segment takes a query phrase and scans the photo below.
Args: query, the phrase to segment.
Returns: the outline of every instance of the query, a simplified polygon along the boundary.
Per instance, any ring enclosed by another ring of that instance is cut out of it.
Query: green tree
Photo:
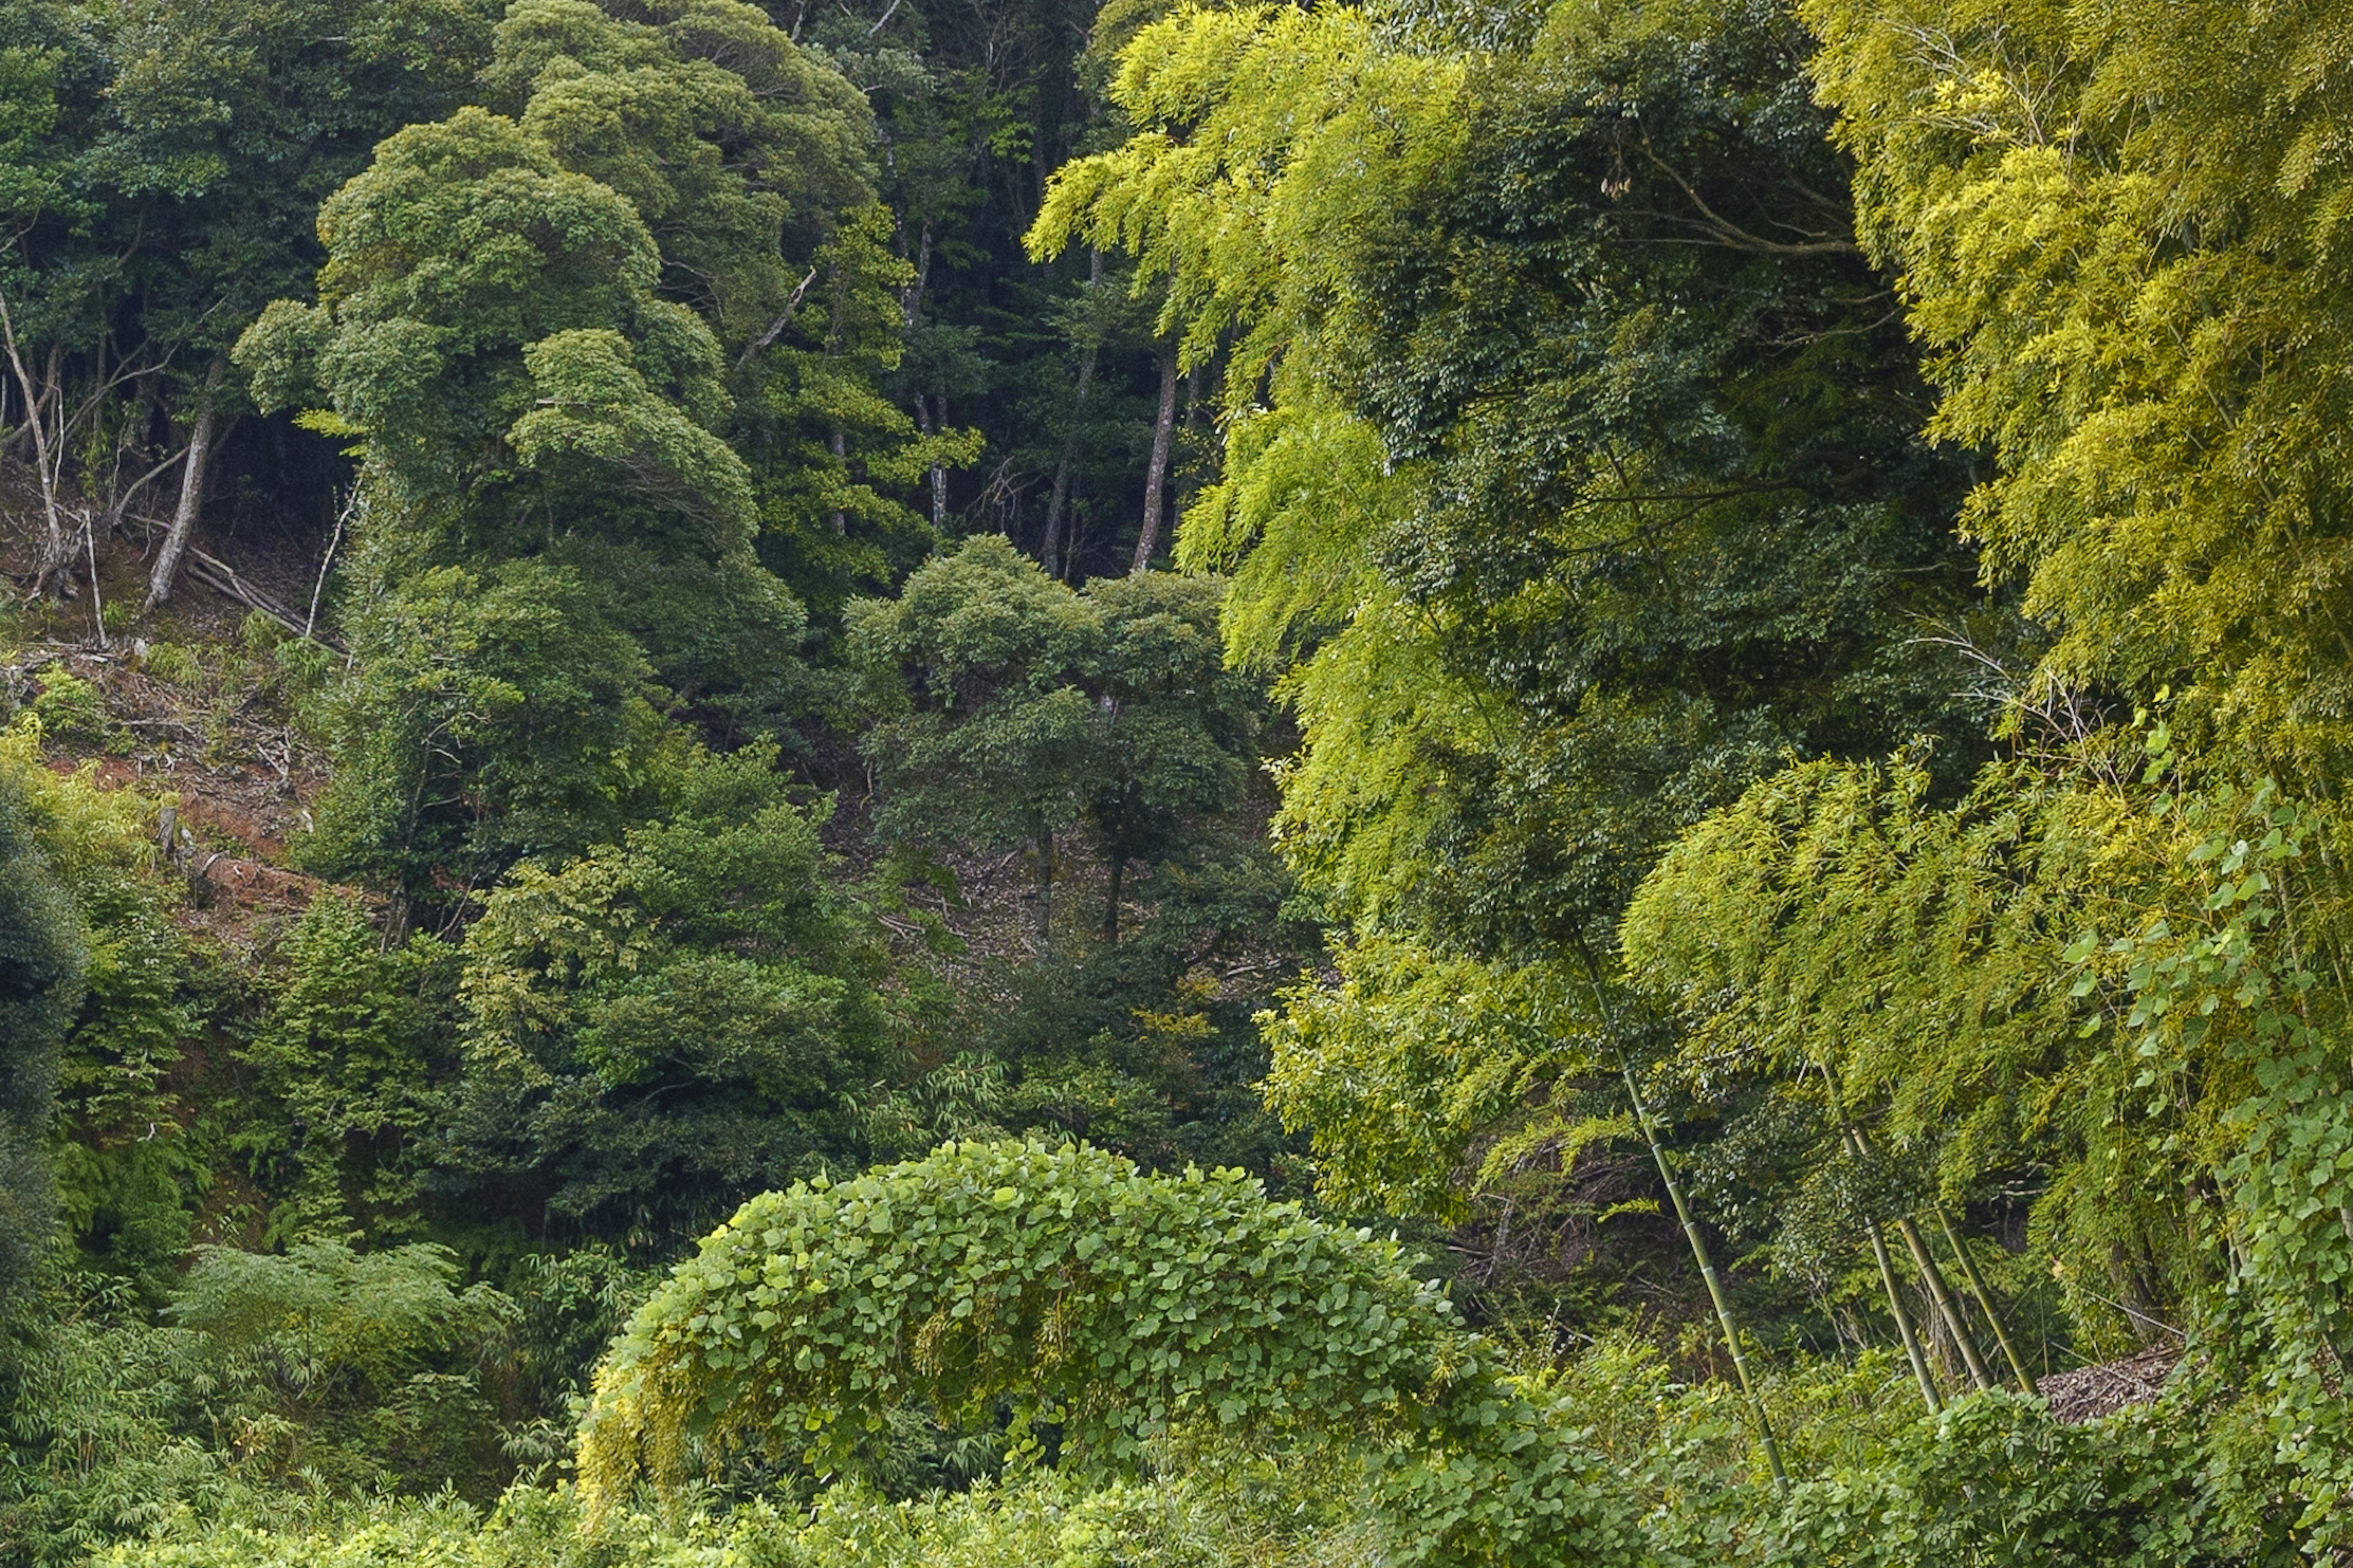
[[[1214,626],[1224,586],[1213,579],[1164,574],[1099,580],[1078,591],[1057,583],[998,536],[980,535],[911,576],[896,601],[864,600],[850,614],[851,657],[889,715],[869,731],[864,747],[882,770],[879,826],[896,837],[1027,849],[1036,881],[1036,943],[1041,957],[1051,948],[1053,889],[1063,836],[1082,830],[1108,872],[1104,937],[1116,942],[1124,868],[1174,848],[1187,816],[1222,810],[1238,797],[1244,761],[1255,752],[1252,705],[1247,685],[1223,670]]]
[[[2128,3],[2093,14],[2005,4],[1880,7],[1813,0],[1800,9],[1823,42],[1813,70],[1858,167],[1859,233],[1885,265],[1899,271],[1941,395],[1929,433],[1994,457],[1964,517],[1993,571],[2024,584],[2026,606],[2054,636],[2033,677],[2038,685],[2146,700],[2169,687],[2183,739],[2246,756],[2251,769],[2332,794],[2342,765],[2344,698],[2352,659],[2332,589],[2346,545],[2349,471],[2336,437],[2353,394],[2346,252],[2337,240],[2351,185],[2331,148],[2353,112],[2343,74],[2323,66],[2344,47],[2343,18],[2329,5]]]
[[[177,470],[178,499],[148,584],[151,603],[169,598],[176,568],[199,518],[211,465],[247,403],[227,352],[269,299],[304,286],[322,258],[311,221],[321,201],[360,167],[375,141],[407,122],[445,113],[487,48],[490,16],[470,0],[405,0],[356,12],[338,0],[234,0],[196,12],[171,5],[18,4],[0,17],[0,53],[14,63],[0,91],[13,132],[9,176],[0,193],[0,296],[8,301],[11,391],[42,416],[16,426],[30,435],[51,500],[49,552],[56,552],[61,504],[119,520],[136,486]]]
[[[448,1184],[530,1225],[579,1226],[621,1237],[665,1238],[689,1231],[753,1192],[857,1158],[856,1096],[886,1074],[873,957],[828,876],[817,830],[822,815],[791,805],[771,747],[752,747],[726,758],[688,758],[659,816],[564,864],[524,863],[491,893],[466,936],[460,990],[464,1068],[446,1130]]]
[[[422,1184],[448,1063],[436,1059],[447,1027],[453,950],[422,934],[390,951],[363,908],[347,896],[329,893],[312,901],[273,955],[285,976],[244,1055],[284,1118],[274,1127],[256,1117],[238,1131],[248,1158],[267,1165],[269,1188],[289,1194],[271,1224],[272,1238],[352,1232],[385,1239],[418,1224]]]
[[[83,953],[70,905],[53,881],[15,782],[0,772],[0,1310],[13,1308],[22,1297],[54,1231],[55,1194],[49,1170],[50,1127],[63,1036],[79,1004]]]

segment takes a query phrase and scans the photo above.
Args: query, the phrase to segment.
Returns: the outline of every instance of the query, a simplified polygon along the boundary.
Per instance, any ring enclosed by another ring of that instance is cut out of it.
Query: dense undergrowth
[[[2353,1552],[2353,885],[2347,881],[2347,248],[2353,43],[2342,5],[2236,0],[1603,0],[1321,6],[695,0],[0,0],[0,1563],[717,1565],[2282,1564]]]

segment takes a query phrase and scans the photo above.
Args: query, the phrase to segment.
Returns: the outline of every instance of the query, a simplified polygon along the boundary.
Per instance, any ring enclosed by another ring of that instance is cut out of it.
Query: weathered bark
[[[1173,435],[1178,373],[1177,340],[1174,332],[1162,342],[1160,353],[1161,386],[1139,535],[1130,574],[1138,575],[1148,570],[1160,531],[1166,479]]]
[[[1099,335],[1091,332],[1082,353],[1070,426],[1065,436],[1050,499],[1040,552],[1041,563],[1050,577],[1061,576],[1060,552],[1062,522],[1069,495],[1071,469],[1075,455],[1078,434],[1096,366],[1100,345]],[[1099,248],[1090,248],[1089,295],[1102,282],[1103,257]]]
[[[183,466],[181,489],[173,520],[152,573],[144,608],[151,611],[170,599],[174,584],[198,520],[215,429],[219,389],[228,368],[226,355],[216,355],[198,397]]]

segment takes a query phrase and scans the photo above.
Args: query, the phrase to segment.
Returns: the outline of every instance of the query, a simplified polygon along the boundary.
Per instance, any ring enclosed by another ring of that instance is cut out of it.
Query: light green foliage
[[[60,1133],[54,1165],[64,1219],[96,1264],[153,1279],[188,1242],[189,1203],[208,1180],[206,1138],[195,1126],[199,1117],[170,1081],[204,1032],[206,1014],[225,1001],[223,977],[170,917],[180,902],[180,890],[160,872],[153,828],[158,802],[132,789],[101,790],[92,765],[59,774],[40,764],[40,724],[20,719],[16,728],[0,734],[0,781],[19,793],[33,843],[67,900],[84,956],[69,1029],[54,1066]]]
[[[2136,0],[2090,10],[1994,0],[1887,5],[1811,0],[1800,8],[1824,43],[1814,69],[1859,167],[1861,232],[1901,274],[1944,398],[1930,429],[1948,440],[1992,447],[2000,464],[1972,497],[1964,524],[1988,543],[1990,568],[2027,584],[2026,605],[2058,633],[2040,669],[2045,682],[2177,688],[2190,727],[2271,766],[2337,768],[2349,653],[2330,588],[2342,570],[2348,472],[2337,438],[2353,385],[2343,224],[2351,186],[2332,155],[2348,127],[2347,18],[2337,6]]]
[[[328,894],[312,902],[274,955],[286,978],[243,1057],[259,1073],[261,1089],[282,1108],[282,1122],[241,1128],[237,1136],[248,1161],[269,1162],[272,1189],[290,1194],[271,1224],[274,1235],[341,1234],[358,1221],[371,1236],[390,1237],[417,1223],[422,1170],[440,1098],[431,1081],[436,1033],[456,954],[445,944],[419,935],[389,952],[364,909],[345,895]]]
[[[1097,1472],[1133,1469],[1153,1436],[1200,1426],[1242,1439],[1321,1433],[1359,1448],[1376,1507],[1401,1559],[1436,1563],[1534,1563],[1567,1546],[1611,1561],[1631,1542],[1578,1460],[1558,1408],[1532,1404],[1499,1380],[1434,1286],[1413,1280],[1398,1244],[1316,1222],[1237,1172],[1156,1178],[1084,1145],[964,1144],[839,1185],[803,1185],[749,1204],[638,1312],[601,1372],[581,1438],[580,1474],[593,1510],[612,1510],[641,1474],[670,1489],[733,1450],[754,1447],[828,1470],[853,1464],[887,1408],[911,1394],[963,1421],[1010,1401],[1017,1448],[1029,1445],[1034,1423],[1054,1422],[1064,1459]]]
[[[494,1415],[481,1388],[480,1373],[516,1312],[512,1301],[485,1285],[459,1286],[458,1268],[446,1249],[417,1244],[363,1255],[335,1238],[297,1242],[280,1256],[203,1247],[167,1314],[175,1323],[201,1332],[220,1380],[207,1412],[248,1467],[282,1479],[312,1468],[331,1486],[350,1487],[383,1469],[428,1489],[454,1484],[480,1493],[491,1451]]]
[[[38,1329],[12,1334],[0,1374],[0,1538],[13,1560],[46,1568],[81,1562],[107,1542],[169,1527],[202,1528],[229,1510],[259,1522],[273,1517],[269,1502],[236,1479],[233,1460],[218,1447],[198,1413],[198,1391],[214,1383],[202,1336],[190,1330],[152,1326],[126,1284],[86,1300],[51,1290]]]
[[[871,957],[825,872],[816,815],[790,803],[771,747],[753,747],[724,759],[696,753],[677,766],[659,816],[566,863],[521,865],[491,896],[466,937],[460,988],[466,1069],[452,1131],[472,1173],[533,1172],[554,1213],[681,1228],[698,1226],[762,1187],[775,1185],[855,1153],[856,1121],[848,1096],[883,1074]]]
[[[43,734],[59,741],[89,742],[102,739],[103,722],[94,687],[62,668],[44,676],[38,691],[26,709],[39,722]]]
[[[901,839],[1029,848],[1038,881],[1039,948],[1048,944],[1058,838],[1082,828],[1112,873],[1108,931],[1115,941],[1119,877],[1128,862],[1158,860],[1181,842],[1185,819],[1232,805],[1255,734],[1249,691],[1221,668],[1215,626],[1224,585],[1214,579],[1159,574],[1094,581],[1077,592],[1055,581],[998,538],[982,534],[913,575],[896,601],[862,601],[851,609],[851,656],[886,716],[869,730],[864,748],[881,766],[881,826]]]
[[[1265,1096],[1290,1129],[1313,1134],[1319,1194],[1342,1207],[1461,1218],[1470,1196],[1493,1189],[1530,1151],[1549,1151],[1565,1164],[1595,1138],[1632,1133],[1623,1115],[1577,1120],[1570,1101],[1555,1102],[1553,1091],[1563,1080],[1610,1070],[1604,1046],[1569,979],[1540,964],[1515,968],[1434,956],[1416,943],[1375,937],[1337,952],[1338,985],[1303,984],[1283,994],[1283,1010],[1261,1017],[1273,1055]]]
[[[895,1504],[854,1488],[830,1492],[808,1516],[754,1503],[722,1518],[667,1522],[644,1512],[607,1520],[594,1534],[581,1531],[577,1502],[568,1494],[516,1489],[485,1519],[458,1504],[375,1505],[335,1531],[233,1529],[121,1548],[100,1561],[113,1568],[585,1568],[597,1563],[659,1568],[790,1563],[814,1568],[1366,1568],[1377,1560],[1372,1536],[1340,1519],[1313,1489],[1318,1475],[1267,1464],[1240,1482],[1189,1478],[1085,1489],[1047,1473],[1008,1485]]]

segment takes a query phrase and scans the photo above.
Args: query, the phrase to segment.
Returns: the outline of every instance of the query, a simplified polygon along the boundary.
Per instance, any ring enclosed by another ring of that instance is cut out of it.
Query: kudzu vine
[[[801,1462],[821,1476],[855,1468],[861,1441],[906,1400],[926,1401],[942,1418],[972,1421],[1009,1405],[1016,1446],[1036,1455],[1035,1427],[1054,1424],[1062,1462],[1103,1473],[1137,1469],[1155,1435],[1203,1424],[1255,1441],[1342,1440],[1363,1453],[1367,1491],[1398,1560],[1445,1564],[1628,1561],[1635,1542],[1561,1406],[1535,1397],[1500,1373],[1435,1282],[1417,1279],[1398,1241],[1315,1220],[1235,1170],[1155,1176],[1101,1149],[1029,1142],[964,1143],[839,1184],[818,1180],[751,1200],[635,1316],[601,1368],[579,1441],[580,1481],[592,1510],[613,1508],[641,1480],[672,1492],[702,1466],[744,1450]]]

